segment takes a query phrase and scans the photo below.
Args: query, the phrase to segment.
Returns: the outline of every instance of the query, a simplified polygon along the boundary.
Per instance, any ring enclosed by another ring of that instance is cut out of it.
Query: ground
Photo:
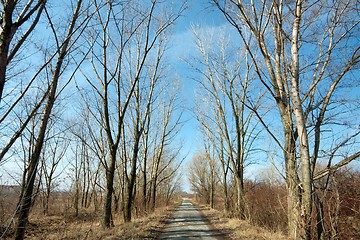
[[[102,229],[99,223],[101,218],[101,214],[90,211],[82,210],[77,217],[72,214],[55,214],[46,216],[39,213],[32,213],[26,235],[26,239],[32,240],[39,239],[53,240],[98,239],[114,240],[127,239],[198,239],[213,240],[217,239],[266,240],[276,239],[280,240],[287,239],[282,233],[274,233],[252,225],[247,221],[241,221],[237,219],[225,218],[223,213],[212,209],[206,206],[201,206],[191,203],[189,199],[184,199],[182,203],[168,207],[160,208],[155,212],[135,219],[130,223],[123,223],[120,215],[114,219],[115,228],[107,229]],[[11,239],[11,235],[7,235],[4,239]]]
[[[196,239],[211,240],[224,239],[225,235],[220,231],[212,228],[208,221],[201,213],[193,204],[189,199],[185,198],[182,203],[175,211],[168,223],[165,227],[162,234],[159,237],[159,239]]]

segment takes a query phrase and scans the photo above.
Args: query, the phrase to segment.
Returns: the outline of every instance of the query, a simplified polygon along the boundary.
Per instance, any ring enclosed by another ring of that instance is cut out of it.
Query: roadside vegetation
[[[93,204],[87,208],[80,208],[76,210],[74,206],[74,193],[53,193],[49,201],[48,209],[49,214],[43,215],[43,208],[40,201],[33,206],[29,220],[29,224],[25,234],[27,239],[47,239],[51,240],[64,239],[142,239],[155,239],[165,225],[167,220],[173,212],[173,209],[181,202],[181,198],[175,198],[171,204],[167,205],[159,201],[159,206],[155,211],[148,213],[138,213],[134,214],[133,221],[129,223],[125,223],[120,214],[116,215],[113,220],[115,228],[108,229],[104,229],[101,225],[102,212],[99,210],[95,210]],[[3,220],[10,213],[16,202],[16,196],[7,194],[6,197],[3,193],[0,197],[1,202],[0,207]],[[13,235],[15,231],[14,224],[6,225],[2,223],[0,230],[3,233],[6,229],[6,235],[2,236],[2,239],[13,239]],[[98,205],[97,209],[101,209]]]
[[[210,222],[212,227],[220,231],[226,235],[227,239],[256,240],[286,240],[288,239],[286,235],[280,231],[272,231],[264,227],[260,227],[255,225],[251,222],[247,220],[241,220],[238,218],[232,218],[225,215],[223,211],[216,210],[209,207],[200,205],[200,208],[199,208],[204,215]]]
[[[226,211],[225,207],[225,199],[219,183],[215,187],[213,208],[211,207],[210,200],[210,191],[206,189],[202,189],[201,194],[198,193],[194,195],[194,201],[198,204],[199,208],[214,226],[217,229],[224,232],[234,239],[288,239],[287,220],[286,215],[287,209],[286,186],[284,183],[277,181],[268,171],[263,173],[262,177],[257,180],[245,180],[245,209],[246,213],[244,219],[239,219],[235,210],[236,202],[233,200],[236,194],[230,184],[229,189],[230,201],[228,202],[230,211]],[[316,193],[324,200],[326,198],[322,212],[324,228],[331,233],[333,230],[340,239],[357,239],[360,235],[360,215],[358,209],[360,209],[360,172],[349,168],[345,168],[336,172],[331,179],[323,178],[316,182],[317,186]],[[324,184],[331,184],[330,189],[324,191]],[[203,177],[209,173],[203,172]],[[315,230],[317,225],[312,226]],[[313,215],[314,219],[318,216]]]

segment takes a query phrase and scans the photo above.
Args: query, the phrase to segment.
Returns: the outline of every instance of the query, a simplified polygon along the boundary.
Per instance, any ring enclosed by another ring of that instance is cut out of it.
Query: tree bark
[[[115,170],[116,156],[116,148],[114,152],[114,149],[111,153],[110,160],[110,164],[106,170],[106,184],[105,195],[103,211],[102,227],[104,228],[108,228],[114,226],[113,222],[112,213],[112,202],[114,177]]]
[[[127,178],[127,188],[126,197],[124,203],[125,205],[123,214],[125,223],[126,222],[131,222],[132,218],[132,206],[134,198],[134,189],[136,178],[137,161],[138,159],[139,148],[141,133],[139,130],[136,130],[135,142],[134,146],[132,159],[131,163],[131,167],[130,174]]]

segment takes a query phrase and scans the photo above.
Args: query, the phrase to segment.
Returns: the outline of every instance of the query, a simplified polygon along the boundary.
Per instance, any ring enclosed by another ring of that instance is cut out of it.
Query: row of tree
[[[159,192],[169,200],[176,186],[179,153],[181,144],[174,145],[175,137],[181,126],[181,112],[176,79],[172,79],[165,64],[164,58],[168,46],[169,30],[185,8],[183,4],[172,5],[158,1],[85,1],[81,0],[61,2],[57,1],[35,0],[24,1],[2,0],[0,42],[0,124],[1,128],[0,165],[10,164],[18,158],[22,164],[21,192],[16,212],[17,217],[15,239],[24,239],[29,213],[39,189],[44,192],[44,214],[48,213],[50,196],[59,175],[66,167],[63,159],[68,159],[75,196],[75,206],[89,206],[91,199],[96,200],[95,194],[104,194],[102,226],[106,228],[113,226],[113,211],[120,208],[125,222],[131,221],[135,195],[140,193],[143,200],[139,206],[144,211],[155,209]]]
[[[335,1],[308,1],[300,0],[290,1],[274,0],[250,1],[212,0],[212,4],[225,18],[228,24],[223,30],[225,34],[221,36],[216,32],[205,32],[198,29],[194,29],[199,55],[190,64],[199,74],[199,98],[195,111],[203,133],[205,147],[202,154],[195,157],[191,165],[190,178],[194,191],[201,195],[206,194],[209,202],[213,207],[214,190],[219,181],[222,183],[225,210],[229,210],[229,184],[236,188],[236,207],[238,217],[245,218],[247,205],[244,186],[244,171],[247,165],[258,159],[268,159],[281,173],[286,184],[287,198],[287,224],[288,234],[291,239],[323,239],[326,234],[324,220],[324,207],[330,195],[325,193],[334,187],[330,180],[337,169],[359,158],[359,83],[358,78],[359,72],[360,50],[359,36],[360,32],[359,2],[347,0]],[[334,230],[330,237],[335,239],[338,234]],[[325,178],[327,184],[319,184]]]

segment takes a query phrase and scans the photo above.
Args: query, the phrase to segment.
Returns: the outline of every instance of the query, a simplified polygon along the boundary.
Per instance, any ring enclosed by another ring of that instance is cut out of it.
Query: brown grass
[[[218,230],[223,232],[228,235],[230,239],[253,240],[275,240],[273,239],[281,240],[285,240],[288,238],[281,233],[277,232],[272,232],[263,228],[252,225],[249,221],[232,218],[225,217],[223,212],[208,208],[210,207],[200,206],[201,211],[207,218],[211,223],[214,228]]]
[[[121,216],[117,216],[114,220],[115,227],[108,229],[103,229],[100,224],[101,214],[90,213],[83,210],[78,217],[71,215],[55,215],[45,216],[37,213],[31,214],[28,225],[25,239],[34,240],[44,239],[49,240],[58,240],[65,239],[69,240],[76,239],[105,239],[109,240],[122,239],[156,239],[164,225],[167,218],[172,214],[174,207],[164,207],[156,210],[155,212],[143,217],[135,219],[130,223],[124,223],[121,218]]]

